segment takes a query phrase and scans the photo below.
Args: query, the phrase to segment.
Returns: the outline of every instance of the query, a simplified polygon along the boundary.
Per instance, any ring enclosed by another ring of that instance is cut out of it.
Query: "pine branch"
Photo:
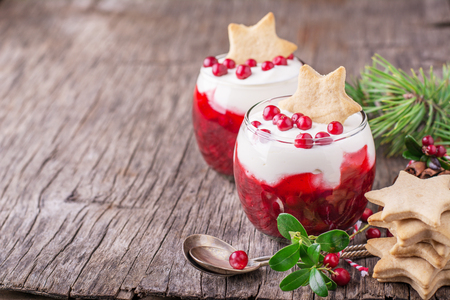
[[[422,68],[416,72],[411,69],[411,75],[395,67],[380,55],[374,54],[372,66],[366,66],[359,79],[351,84],[347,83],[346,88],[347,94],[362,105],[365,112],[369,114],[369,122],[377,145],[388,145],[387,156],[399,155],[405,150],[404,137],[409,134],[419,141],[424,135],[431,135],[437,138],[436,144],[450,145],[450,65],[444,65],[442,69],[442,78],[437,78],[431,66],[427,75]]]

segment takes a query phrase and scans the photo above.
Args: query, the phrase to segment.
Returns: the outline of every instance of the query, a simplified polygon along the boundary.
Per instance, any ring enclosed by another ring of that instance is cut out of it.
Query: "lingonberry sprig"
[[[441,167],[446,170],[450,170],[450,162],[446,155],[446,149],[442,146],[434,146],[434,140],[431,136],[427,135],[422,138],[422,146],[410,135],[405,136],[405,137],[405,145],[407,150],[403,152],[403,157],[410,160],[417,161],[421,161],[426,163],[427,167],[437,170],[441,168]]]
[[[273,270],[283,272],[295,267],[299,268],[285,277],[280,284],[281,291],[291,291],[303,286],[309,285],[315,294],[321,297],[326,297],[329,290],[334,290],[337,286],[335,281],[347,284],[350,278],[348,273],[345,269],[333,271],[336,266],[335,259],[331,254],[338,253],[348,246],[351,237],[344,231],[340,230],[332,230],[324,233],[318,236],[308,235],[301,223],[293,216],[287,213],[283,213],[278,216],[277,221],[278,230],[282,236],[291,241],[291,245],[283,248],[276,253],[269,261],[269,265]],[[328,276],[332,276],[335,280],[333,280]],[[365,228],[358,231],[358,233],[364,230]]]

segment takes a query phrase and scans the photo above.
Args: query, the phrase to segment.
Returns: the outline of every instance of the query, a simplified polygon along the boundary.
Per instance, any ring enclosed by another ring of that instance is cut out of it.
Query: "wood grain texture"
[[[226,279],[213,277],[200,273],[186,263],[181,254],[181,240],[192,233],[205,233],[219,237],[255,257],[274,253],[282,246],[256,231],[241,210],[234,185],[208,168],[198,152],[191,124],[191,97],[200,65],[204,56],[228,51],[227,23],[253,24],[269,11],[275,12],[279,36],[297,43],[299,47],[296,54],[322,73],[328,73],[341,65],[345,66],[350,77],[357,75],[376,51],[404,69],[442,65],[450,58],[450,28],[441,22],[437,26],[426,22],[435,14],[420,0],[376,1],[339,0],[327,1],[200,1],[153,0],[149,1],[21,1],[5,0],[0,3],[0,289],[22,291],[56,297],[120,299],[149,296],[166,296],[194,298],[314,299],[308,287],[289,293],[280,292],[278,284],[285,275],[266,268],[250,274]],[[348,286],[331,293],[328,299],[415,299],[418,295],[405,284],[380,284],[371,278],[362,278],[352,269],[352,281]],[[403,159],[386,159],[378,152],[376,189],[389,185],[404,165]],[[442,288],[436,295],[437,299],[449,298],[450,289]],[[377,259],[369,258],[357,260],[372,269]]]

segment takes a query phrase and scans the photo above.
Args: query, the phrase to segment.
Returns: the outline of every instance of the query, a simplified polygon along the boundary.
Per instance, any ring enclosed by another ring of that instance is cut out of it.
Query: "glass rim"
[[[291,95],[287,95],[283,96],[279,96],[267,99],[260,101],[251,107],[245,114],[243,123],[246,127],[249,130],[256,135],[265,139],[269,141],[274,141],[283,143],[288,144],[295,144],[295,138],[289,138],[277,135],[273,133],[267,133],[261,130],[259,130],[253,125],[251,123],[249,119],[250,114],[254,108],[261,104],[275,100],[280,100],[284,98],[291,97]],[[337,135],[330,135],[330,137],[316,138],[312,138],[313,142],[328,140],[327,141],[331,138],[333,142],[338,142],[349,138],[355,135],[364,130],[368,123],[368,119],[366,113],[362,110],[358,113],[360,113],[362,118],[361,122],[358,126],[351,130],[343,134]],[[325,145],[319,145],[322,146],[327,146]]]
[[[276,81],[264,83],[252,84],[241,84],[237,83],[225,82],[224,81],[219,79],[220,78],[206,72],[206,68],[202,66],[200,70],[200,74],[205,76],[206,78],[211,79],[216,82],[220,82],[220,84],[227,85],[237,86],[246,88],[249,87],[257,87],[274,85],[287,82],[298,78],[299,75],[298,72],[293,76],[283,80]],[[221,54],[214,57],[219,60],[220,59],[225,58],[227,54]],[[300,59],[296,56],[294,56],[302,65],[302,67],[305,63]]]

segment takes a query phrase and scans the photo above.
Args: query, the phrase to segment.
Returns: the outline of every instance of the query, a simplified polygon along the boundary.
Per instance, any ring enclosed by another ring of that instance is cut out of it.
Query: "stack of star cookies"
[[[371,239],[366,246],[367,250],[372,254],[381,258],[374,268],[373,277],[382,282],[404,282],[410,284],[419,294],[424,299],[429,299],[442,285],[450,285],[450,175],[446,175],[424,179],[420,179],[402,170],[393,186],[369,192],[364,195],[371,202],[384,207],[383,211],[377,213],[371,216],[368,221],[371,225],[387,228],[395,236],[388,238]]]

